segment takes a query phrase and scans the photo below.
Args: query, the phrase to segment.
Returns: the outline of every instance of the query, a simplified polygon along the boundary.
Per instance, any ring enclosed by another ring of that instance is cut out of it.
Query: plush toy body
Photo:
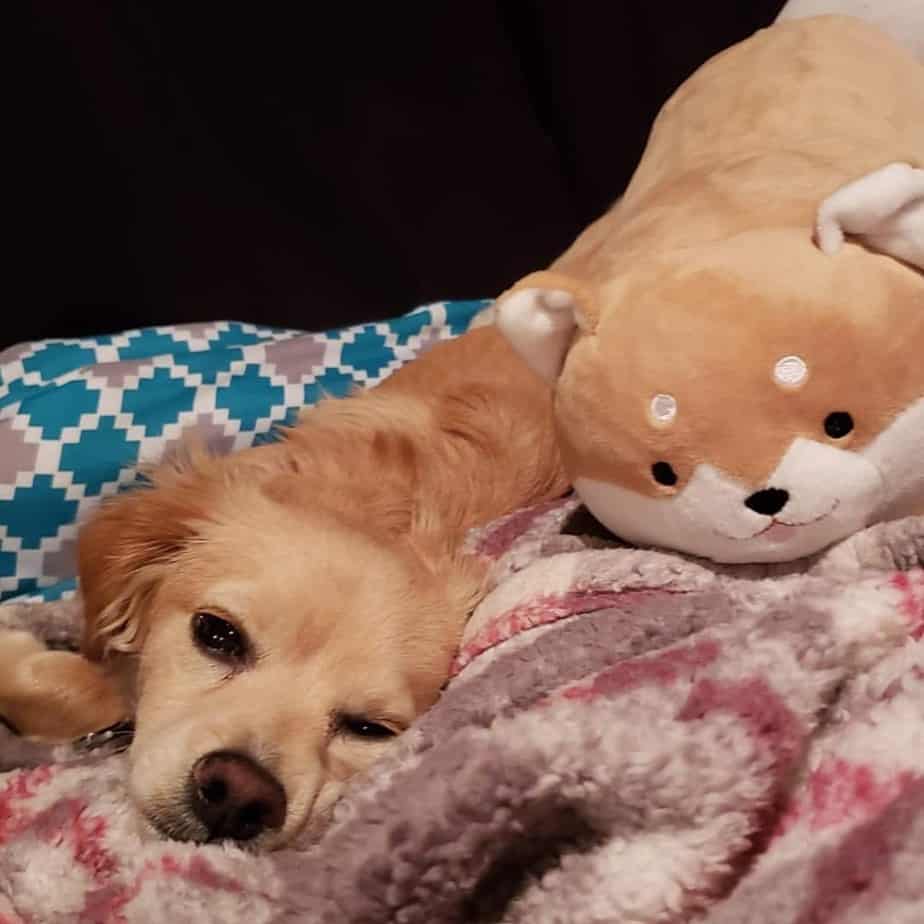
[[[853,18],[828,16],[777,24],[712,59],[676,92],[655,123],[643,160],[623,198],[549,269],[522,280],[498,301],[498,323],[527,362],[556,386],[556,423],[564,459],[577,491],[596,517],[627,541],[676,549],[726,562],[786,561],[811,554],[871,523],[924,510],[924,66],[879,31]]]

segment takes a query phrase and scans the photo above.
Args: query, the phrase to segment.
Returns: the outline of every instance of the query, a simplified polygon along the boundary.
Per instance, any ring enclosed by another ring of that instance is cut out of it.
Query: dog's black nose
[[[768,488],[756,492],[749,496],[744,502],[748,508],[762,515],[772,516],[780,512],[788,502],[790,496],[787,490],[772,488]]]
[[[196,762],[191,773],[191,806],[196,816],[206,827],[210,841],[225,840],[243,841],[252,839],[267,829],[283,827],[287,804],[285,789],[271,773],[247,756],[230,751],[218,751],[207,754]]]

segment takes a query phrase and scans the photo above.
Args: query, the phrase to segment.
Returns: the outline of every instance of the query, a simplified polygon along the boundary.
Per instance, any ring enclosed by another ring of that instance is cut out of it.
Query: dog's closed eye
[[[193,616],[191,625],[192,637],[197,647],[210,657],[231,662],[241,662],[246,659],[250,652],[250,647],[245,635],[230,620],[209,611],[198,611]]]

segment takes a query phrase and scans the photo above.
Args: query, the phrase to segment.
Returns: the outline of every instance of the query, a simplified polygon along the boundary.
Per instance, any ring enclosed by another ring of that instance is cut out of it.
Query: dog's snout
[[[789,501],[790,496],[788,491],[775,488],[767,488],[751,494],[744,502],[747,507],[757,513],[768,516],[772,516],[780,512]]]
[[[271,773],[247,756],[229,751],[218,751],[206,755],[196,762],[191,774],[191,806],[196,816],[206,827],[209,841],[226,840],[243,841],[252,839],[267,829],[282,828],[285,818],[287,801],[284,788]]]

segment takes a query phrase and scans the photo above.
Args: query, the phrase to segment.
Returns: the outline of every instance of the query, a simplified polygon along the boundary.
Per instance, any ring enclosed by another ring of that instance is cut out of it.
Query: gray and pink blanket
[[[229,847],[153,842],[141,838],[123,789],[123,756],[86,756],[3,737],[0,743],[0,854],[0,923],[231,922],[594,924],[681,922],[712,924],[921,924],[924,906],[924,517],[877,526],[810,561],[787,567],[718,567],[670,554],[626,548],[602,535],[573,500],[566,500],[514,515],[471,537],[472,548],[493,560],[496,587],[474,614],[451,681],[438,705],[404,736],[389,757],[349,790],[322,839],[258,858]],[[75,634],[80,618],[75,603],[0,607],[0,624],[24,626],[54,641]]]

